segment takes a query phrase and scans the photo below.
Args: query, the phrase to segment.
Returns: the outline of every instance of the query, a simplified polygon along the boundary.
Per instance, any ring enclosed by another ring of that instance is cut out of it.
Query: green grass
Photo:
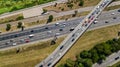
[[[16,49],[11,49],[4,51],[0,51],[0,67],[34,67],[34,65],[35,65],[44,59],[51,53],[52,53],[53,50],[63,41],[64,37],[62,37],[58,39],[56,45],[52,45],[51,47],[50,42],[50,41],[36,43],[36,44],[29,45],[20,47],[21,49],[20,53],[16,53]],[[90,49],[97,43],[99,43],[113,38],[117,36],[118,29],[119,31],[120,29],[120,25],[114,25],[116,26],[112,26],[108,27],[95,30],[86,32],[74,45],[60,61],[58,64],[64,63],[67,58],[70,58],[74,60],[76,55],[77,54],[84,50],[86,50]]]
[[[1,7],[0,5],[0,14],[2,14],[6,12],[9,12],[21,9],[31,7],[37,5],[38,5],[49,2],[53,1],[55,0],[22,0],[24,1],[20,0],[15,0],[17,1],[13,0],[1,0],[0,3]],[[14,10],[13,7],[16,7]]]

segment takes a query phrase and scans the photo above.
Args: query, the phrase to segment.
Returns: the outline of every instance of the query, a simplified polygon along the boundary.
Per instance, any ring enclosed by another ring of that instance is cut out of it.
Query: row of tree
[[[47,23],[49,23],[53,21],[53,15],[50,15],[47,21]],[[11,24],[6,24],[6,31],[9,31],[11,28]],[[22,22],[18,22],[17,28],[23,28],[23,26]],[[21,17],[17,18],[20,19],[21,19]],[[39,21],[38,20],[38,22],[39,22]]]
[[[6,24],[6,31],[9,31],[11,28],[11,24]],[[23,27],[22,22],[18,22],[17,28],[22,28]]]
[[[97,63],[101,64],[104,59],[105,61],[106,57],[107,57],[111,54],[120,50],[120,38],[118,39],[114,39],[106,41],[107,42],[100,43],[93,47],[91,50],[87,51],[86,50],[82,51],[79,55],[76,56],[76,59],[77,60],[73,61],[69,59],[67,59],[65,64],[62,64],[57,67],[92,67],[93,64],[97,62]]]

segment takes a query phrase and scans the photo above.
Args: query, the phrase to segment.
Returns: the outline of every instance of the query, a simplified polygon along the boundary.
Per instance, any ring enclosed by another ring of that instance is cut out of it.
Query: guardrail
[[[112,0],[103,0],[91,11],[92,12],[88,14],[82,21],[83,22],[79,22],[81,23],[74,29],[74,31],[69,34],[66,38],[60,45],[61,46],[58,46],[55,50],[55,52],[54,50],[52,54],[51,54],[44,60],[39,64],[34,67],[51,67],[57,63],[62,57],[63,55],[64,57],[64,55],[70,48],[78,39],[81,35],[82,37],[82,35],[89,27],[96,18],[97,17],[98,17],[103,10]]]

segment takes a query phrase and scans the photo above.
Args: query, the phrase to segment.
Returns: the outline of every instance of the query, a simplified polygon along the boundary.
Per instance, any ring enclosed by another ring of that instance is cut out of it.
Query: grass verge
[[[109,67],[118,67],[116,66],[120,65],[120,60],[119,62]]]
[[[21,50],[20,53],[16,53],[16,49],[13,49],[4,51],[0,51],[0,67],[27,67],[25,66],[30,67],[32,67],[48,56],[60,43],[62,40],[63,42],[64,37],[61,37],[63,38],[59,38],[57,41],[57,44],[55,45],[50,46],[50,41],[48,41],[44,42],[31,45],[27,46],[20,47]],[[74,45],[65,55],[56,66],[62,63],[64,63],[67,58],[71,58],[71,59],[75,60],[76,53],[77,54],[81,52],[81,51],[91,49],[96,43],[100,43],[101,42],[106,41],[113,38],[117,36],[118,29],[119,31],[120,29],[120,25],[116,25],[114,26],[110,26],[108,27],[95,30],[86,32]]]

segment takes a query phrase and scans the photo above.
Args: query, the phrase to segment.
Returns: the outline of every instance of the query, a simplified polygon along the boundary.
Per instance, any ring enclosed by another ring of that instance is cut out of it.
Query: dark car
[[[61,46],[60,49],[61,50],[64,46]]]
[[[73,31],[74,29],[75,28],[71,28],[70,31]]]
[[[76,39],[72,39],[72,43],[74,40]]]
[[[48,27],[45,27],[45,29],[48,29]]]
[[[43,65],[38,66],[41,67],[43,67]]]
[[[119,58],[119,56],[114,59],[116,60],[120,59]]]
[[[52,64],[50,63],[46,66],[50,66]]]
[[[120,12],[120,9],[117,11]]]
[[[105,23],[110,23],[107,21],[105,21]]]
[[[113,19],[117,19],[117,17],[113,17]]]
[[[63,31],[63,29],[59,29],[59,31]]]

